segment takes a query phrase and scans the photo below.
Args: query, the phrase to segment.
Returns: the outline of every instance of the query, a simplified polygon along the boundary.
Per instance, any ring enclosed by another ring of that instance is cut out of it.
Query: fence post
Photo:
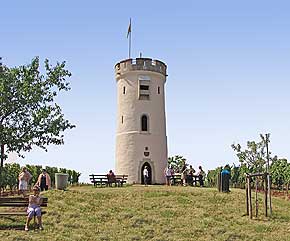
[[[268,204],[267,206],[268,200],[267,202],[268,193],[268,189],[267,185],[268,181],[267,178],[267,174],[265,174],[264,177],[264,183],[265,187],[264,189],[265,197],[264,195],[265,209],[265,217],[269,216],[268,215],[268,206],[267,208]]]
[[[258,189],[258,177],[256,177],[255,184],[255,208],[256,208],[255,212],[256,210],[255,215],[257,218],[258,214],[258,193],[257,195]]]
[[[249,178],[246,177],[245,189],[246,193],[246,214],[249,215],[249,201],[248,192],[248,188],[247,179]]]
[[[252,218],[252,207],[251,192],[250,182],[250,178],[248,175],[247,179],[248,193],[248,197],[249,211],[249,216],[251,220]]]

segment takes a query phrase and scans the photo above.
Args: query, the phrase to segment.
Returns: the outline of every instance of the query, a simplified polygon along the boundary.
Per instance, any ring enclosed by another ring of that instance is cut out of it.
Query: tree
[[[247,142],[247,149],[243,150],[240,144],[234,145],[236,144],[232,144],[231,146],[236,153],[237,157],[238,157],[241,164],[245,164],[249,172],[261,172],[265,170],[266,158],[267,158],[266,147],[266,138],[261,134],[260,136],[261,140],[260,142],[250,141]],[[270,159],[275,159],[276,157],[272,158]]]
[[[273,161],[270,167],[271,172],[272,182],[279,187],[283,187],[283,185],[287,185],[289,182],[288,183],[289,169],[289,165],[290,165],[287,161],[287,159],[278,159],[274,161]]]
[[[47,146],[51,144],[60,145],[64,143],[63,138],[63,131],[76,127],[64,118],[61,107],[54,101],[59,93],[70,90],[69,83],[66,79],[71,76],[71,73],[65,69],[65,62],[58,63],[54,66],[50,65],[47,58],[44,63],[45,74],[40,73],[39,57],[35,57],[29,65],[10,68],[6,66],[1,66],[0,77],[0,143],[2,147],[1,154],[1,167],[3,167],[3,161],[6,157],[3,150],[5,144],[7,154],[8,152],[16,152],[20,157],[23,151],[30,151],[33,146],[37,146],[47,151]]]
[[[174,171],[175,172],[180,172],[183,167],[186,163],[186,158],[183,158],[185,157],[178,155],[174,155],[176,156],[170,157],[168,159],[168,165],[172,167]]]

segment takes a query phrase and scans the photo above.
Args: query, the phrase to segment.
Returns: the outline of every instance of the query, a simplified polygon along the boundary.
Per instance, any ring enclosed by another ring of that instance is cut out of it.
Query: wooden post
[[[258,217],[258,193],[257,195],[258,191],[258,177],[256,177],[255,184],[255,216]]]
[[[266,139],[266,144],[267,160],[266,166],[267,176],[266,174],[267,182],[267,189],[269,201],[269,207],[270,217],[272,214],[272,210],[271,193],[271,187],[270,172],[270,168],[269,159],[270,161],[269,154],[269,149],[268,144],[270,141],[269,139],[270,135],[269,133],[265,135]]]
[[[246,214],[249,215],[249,203],[248,190],[248,186],[247,181],[248,177],[246,177],[246,183],[245,187],[246,193]]]
[[[268,215],[268,211],[267,213],[268,209],[267,204],[268,203],[267,199],[268,195],[268,189],[267,185],[268,181],[267,178],[267,174],[265,174],[264,177],[264,183],[265,189],[264,187],[265,198],[264,196],[265,200],[264,199],[265,203],[265,217],[269,216]]]
[[[247,177],[248,194],[249,212],[249,216],[251,220],[252,218],[252,206],[251,193],[250,178],[251,177]]]
[[[268,189],[269,203],[269,211],[271,217],[272,215],[272,205],[271,190],[271,186],[270,173],[267,173],[269,182],[268,183],[269,187],[268,185]]]

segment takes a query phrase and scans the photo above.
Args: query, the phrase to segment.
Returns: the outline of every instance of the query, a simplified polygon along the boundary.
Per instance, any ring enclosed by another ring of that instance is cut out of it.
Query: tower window
[[[150,98],[150,77],[148,76],[138,76],[139,87],[138,91],[139,99],[142,100],[149,100]]]
[[[142,115],[141,120],[141,130],[144,131],[148,131],[148,119],[146,115]]]
[[[158,90],[157,91],[159,95],[160,93],[160,86],[158,86]]]
[[[126,92],[126,87],[124,85],[123,90],[123,94],[127,93]]]
[[[124,122],[124,117],[122,115],[121,120],[122,125]]]
[[[140,90],[149,90],[149,86],[147,85],[140,85]]]

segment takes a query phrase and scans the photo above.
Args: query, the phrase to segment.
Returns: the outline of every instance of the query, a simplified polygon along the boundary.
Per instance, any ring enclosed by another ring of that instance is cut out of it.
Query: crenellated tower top
[[[153,60],[150,58],[137,58],[135,59],[129,59],[123,60],[116,64],[115,67],[115,76],[117,80],[121,77],[120,76],[130,71],[139,71],[141,70],[146,71],[150,71],[159,73],[165,76],[166,78],[167,74],[167,65],[162,62],[158,60]]]

